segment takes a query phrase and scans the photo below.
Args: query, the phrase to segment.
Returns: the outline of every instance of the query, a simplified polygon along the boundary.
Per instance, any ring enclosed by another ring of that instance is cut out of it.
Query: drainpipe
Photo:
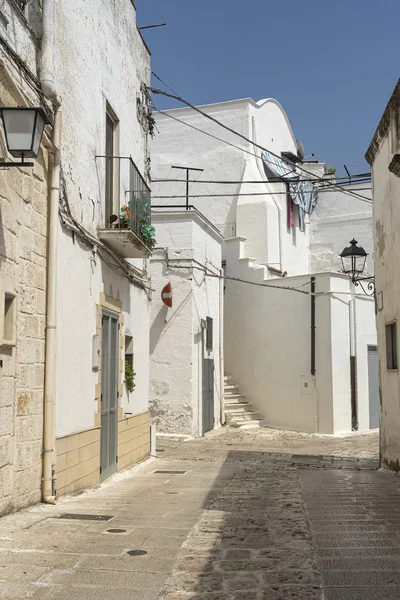
[[[46,503],[54,504],[56,500],[55,464],[56,460],[55,445],[55,412],[56,390],[56,322],[57,244],[58,215],[60,188],[60,145],[62,116],[61,111],[61,102],[56,91],[54,79],[54,63],[53,59],[55,22],[55,0],[43,0],[42,13],[42,39],[40,80],[43,93],[52,102],[54,109],[54,123],[52,135],[53,154],[51,158],[50,185],[48,203],[48,240],[47,275],[46,337],[45,378],[43,453],[42,500]]]
[[[349,304],[349,314],[350,336],[350,375],[351,397],[352,430],[358,430],[357,392],[357,365],[356,342],[356,320],[355,301],[354,285],[351,283],[351,298]]]
[[[224,312],[223,308],[224,302],[224,272],[222,268],[220,273],[219,288],[219,355],[220,381],[220,419],[221,425],[225,425],[225,416],[224,393]]]
[[[316,333],[315,335],[316,327],[316,316],[315,305],[316,301],[315,292],[315,282],[316,278],[311,276],[311,367],[310,371],[312,376],[314,377],[316,372]]]

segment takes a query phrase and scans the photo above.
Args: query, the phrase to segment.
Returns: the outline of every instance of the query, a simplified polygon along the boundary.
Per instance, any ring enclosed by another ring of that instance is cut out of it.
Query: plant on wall
[[[133,392],[136,386],[135,381],[136,374],[131,365],[127,362],[125,362],[125,381],[127,388],[129,392]]]

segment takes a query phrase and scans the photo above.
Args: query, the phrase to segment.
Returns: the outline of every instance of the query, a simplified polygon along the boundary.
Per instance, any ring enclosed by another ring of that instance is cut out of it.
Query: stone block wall
[[[56,442],[57,462],[57,495],[60,496],[85,488],[98,484],[100,481],[100,441],[101,429],[97,427],[92,429],[76,433],[71,435],[58,438]]]
[[[48,154],[42,149],[33,168],[0,170],[0,292],[14,297],[14,340],[3,343],[0,339],[0,359],[3,365],[0,369],[0,515],[40,501],[41,488],[45,341],[46,277]],[[0,101],[2,105],[12,106],[20,103],[0,75]],[[6,156],[3,135],[0,131],[0,143],[2,159]],[[37,104],[37,100],[32,98],[32,104]],[[0,323],[4,320],[1,313]]]

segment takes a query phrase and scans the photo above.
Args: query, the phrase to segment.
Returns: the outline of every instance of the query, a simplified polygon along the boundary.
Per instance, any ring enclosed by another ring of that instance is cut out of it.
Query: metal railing
[[[96,156],[105,160],[105,194],[105,229],[131,229],[147,246],[152,247],[155,242],[155,231],[151,224],[151,190],[132,159],[128,157],[120,157]]]

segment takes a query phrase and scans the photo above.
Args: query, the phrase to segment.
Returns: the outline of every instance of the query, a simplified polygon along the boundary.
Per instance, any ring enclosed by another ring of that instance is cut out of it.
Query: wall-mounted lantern
[[[42,108],[32,107],[0,107],[1,116],[4,129],[7,147],[10,154],[15,158],[21,158],[20,162],[0,162],[0,167],[34,167],[33,163],[29,162],[25,162],[25,158],[35,158],[39,155],[40,146],[45,124],[49,124],[50,122],[46,114]]]
[[[353,238],[350,243],[350,245],[343,250],[340,255],[342,262],[343,272],[349,276],[351,280],[357,287],[359,284],[363,291],[368,295],[373,295],[375,287],[374,284],[374,276],[361,277],[365,269],[366,261],[368,254],[362,246],[358,246],[358,242]],[[361,281],[367,281],[369,282],[366,289],[365,289]]]

